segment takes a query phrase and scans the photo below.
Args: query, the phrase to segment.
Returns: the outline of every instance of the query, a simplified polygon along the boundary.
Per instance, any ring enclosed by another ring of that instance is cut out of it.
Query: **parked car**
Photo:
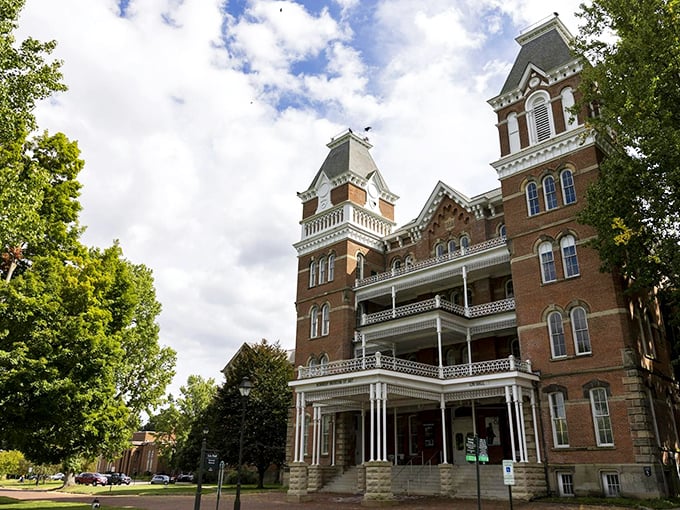
[[[155,474],[152,478],[150,482],[152,484],[162,484],[166,485],[170,483],[170,477],[167,475]]]
[[[83,472],[75,477],[76,484],[81,484],[97,486],[98,485],[107,485],[108,481],[106,476],[100,473],[87,472]]]
[[[111,485],[119,485],[124,484],[129,485],[132,479],[124,473],[112,472],[114,473],[106,473],[107,483]]]
[[[59,472],[49,476],[49,479],[52,480],[63,480],[65,476],[63,473]]]
[[[176,481],[179,482],[193,482],[194,478],[194,474],[181,474],[177,476]]]

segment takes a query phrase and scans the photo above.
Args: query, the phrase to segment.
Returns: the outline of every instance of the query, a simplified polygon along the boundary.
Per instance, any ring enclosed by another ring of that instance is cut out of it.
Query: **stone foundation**
[[[440,495],[444,497],[453,497],[456,493],[455,489],[454,476],[454,466],[451,464],[439,464],[440,484]]]
[[[364,463],[365,469],[365,491],[362,506],[381,506],[394,504],[395,501],[392,489],[392,463],[384,461],[373,461]]]
[[[513,499],[528,501],[537,497],[542,497],[547,495],[548,489],[546,482],[544,465],[537,463],[514,463],[514,471],[515,485],[512,486]]]
[[[286,498],[289,502],[300,502],[307,501],[311,498],[308,493],[308,465],[303,462],[290,463],[289,470],[289,487]]]

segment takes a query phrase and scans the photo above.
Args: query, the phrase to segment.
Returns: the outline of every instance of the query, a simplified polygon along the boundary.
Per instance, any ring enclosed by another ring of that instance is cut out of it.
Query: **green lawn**
[[[91,505],[87,503],[57,502],[43,500],[23,501],[18,501],[14,499],[0,497],[0,509],[5,510],[31,510],[35,509],[46,510],[58,510],[62,509],[79,510],[91,510]],[[106,506],[104,510],[135,510],[128,507],[118,507]]]

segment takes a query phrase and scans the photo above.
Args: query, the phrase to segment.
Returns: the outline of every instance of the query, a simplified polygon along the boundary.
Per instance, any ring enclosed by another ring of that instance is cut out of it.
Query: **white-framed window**
[[[359,281],[360,280],[364,278],[364,274],[365,258],[363,254],[359,252],[356,256],[357,265],[356,272],[356,277]]]
[[[521,359],[521,354],[520,343],[518,338],[513,338],[510,342],[510,351],[513,356],[519,359]]]
[[[329,334],[330,320],[330,304],[323,304],[321,311],[321,336],[325,336]]]
[[[440,242],[435,245],[435,255],[436,257],[440,257],[446,254],[446,247],[444,243]]]
[[[506,299],[513,298],[514,296],[514,287],[512,279],[510,279],[505,282],[505,295]]]
[[[309,359],[307,365],[309,369],[309,373],[313,376],[317,376],[318,374],[316,368],[317,370],[318,364],[316,359],[312,354]]]
[[[554,178],[551,176],[546,176],[543,180],[542,184],[543,188],[544,198],[546,210],[550,210],[554,209],[558,207],[557,190]]]
[[[318,337],[319,321],[319,310],[317,306],[313,306],[310,311],[310,338],[314,338]]]
[[[335,255],[331,253],[328,257],[328,282],[330,282],[334,280],[335,259]]]
[[[401,261],[399,258],[395,258],[392,262],[391,266],[392,270],[397,270],[401,268]]]
[[[414,262],[414,257],[411,255],[407,255],[405,258],[405,259],[404,263],[407,268],[413,266]]]
[[[316,281],[317,273],[316,275],[317,267],[316,261],[311,261],[309,268],[309,286],[310,288],[316,286]]]
[[[554,446],[557,447],[569,447],[569,441],[565,405],[564,396],[563,392],[555,392],[548,395],[549,399],[550,409]]]
[[[578,118],[569,111],[575,105],[575,101],[573,92],[571,87],[565,87],[561,92],[562,109],[563,111],[565,126],[567,131],[576,128],[578,125]]]
[[[327,261],[325,257],[323,257],[319,259],[319,274],[318,283],[321,284],[325,283],[326,279],[326,275]]]
[[[562,317],[561,312],[551,312],[548,317],[548,325],[552,357],[555,358],[566,357],[566,347]]]
[[[322,415],[321,420],[321,445],[320,451],[321,455],[329,455],[330,437],[331,415]]]
[[[512,112],[507,115],[507,127],[508,131],[509,147],[510,153],[514,153],[520,150],[521,147],[520,140],[519,126],[517,118],[517,113]]]
[[[614,444],[611,419],[609,410],[607,392],[605,388],[599,387],[590,390],[591,407],[595,431],[596,442],[598,446],[611,446]]]
[[[324,375],[327,373],[327,368],[329,361],[328,355],[324,353],[320,356],[319,361],[320,372]]]
[[[564,169],[560,174],[562,193],[563,203],[566,205],[571,204],[576,202],[576,197],[575,186],[573,176],[573,172],[569,169]]]
[[[554,130],[548,94],[544,91],[540,91],[530,97],[528,101],[527,115],[529,123],[530,139],[532,144],[536,144],[548,139],[553,136]]]
[[[418,446],[419,431],[418,430],[418,417],[415,415],[411,415],[408,417],[409,439],[409,455],[417,455],[419,451]]]
[[[605,471],[601,472],[603,489],[605,497],[621,497],[621,486],[619,476],[617,472],[610,472]]]
[[[547,241],[540,244],[539,249],[539,253],[542,281],[545,283],[556,281],[556,271],[552,243]]]
[[[455,349],[451,348],[447,350],[446,355],[446,365],[448,366],[452,366],[456,364],[456,362]]]
[[[499,237],[503,238],[501,239],[506,239],[507,237],[507,231],[506,226],[505,224],[501,224],[499,227]]]
[[[557,472],[558,489],[560,497],[574,497],[574,489],[573,474],[569,472]]]
[[[575,239],[573,235],[567,235],[560,240],[564,273],[566,278],[574,277],[580,275]]]
[[[586,310],[581,306],[573,308],[570,313],[572,330],[575,346],[575,351],[577,355],[591,353],[591,345]]]
[[[536,182],[530,182],[526,188],[526,195],[528,215],[531,216],[538,214],[540,211],[540,205],[538,195],[538,190]]]
[[[456,240],[452,239],[448,241],[448,252],[450,253],[454,253],[457,249],[457,245]]]

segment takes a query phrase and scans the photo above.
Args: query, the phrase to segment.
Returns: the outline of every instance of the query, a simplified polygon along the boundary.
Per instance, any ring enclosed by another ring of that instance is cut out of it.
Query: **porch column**
[[[468,359],[467,358],[468,370],[469,375],[472,375],[471,358],[471,334],[469,326],[466,330],[467,355]]]
[[[443,368],[442,345],[442,341],[441,337],[442,333],[441,321],[441,317],[437,315],[436,320],[437,341],[439,362],[439,378],[443,378]],[[437,308],[439,308],[440,301],[439,294],[435,297],[437,305]]]
[[[336,461],[336,438],[337,440],[336,431],[336,414],[333,414],[330,420],[330,425],[332,428],[332,454],[331,465],[335,467]]]
[[[312,453],[310,465],[314,465],[318,464],[318,447],[319,443],[318,439],[319,425],[318,415],[320,410],[317,406],[313,406],[312,423]]]
[[[396,316],[396,290],[394,286],[391,287],[392,308],[392,317],[395,318]]]
[[[524,432],[522,422],[521,412],[519,399],[520,395],[517,385],[512,385],[513,395],[513,399],[515,411],[515,415],[516,425],[518,433],[519,461],[522,462],[526,462],[526,458],[524,450],[524,439],[523,441]]]
[[[366,362],[365,360],[366,356],[366,339],[364,334],[363,333],[359,333],[361,337],[362,347],[362,369],[366,369]]]
[[[517,461],[516,457],[515,444],[515,434],[513,422],[512,400],[511,398],[510,387],[505,385],[505,392],[507,411],[511,443],[512,458],[513,462]]]
[[[531,400],[532,416],[534,431],[535,442],[537,461],[539,463],[541,463],[540,443],[539,436],[537,417],[536,389],[532,388],[530,396]]]
[[[362,404],[361,415],[361,464],[364,464],[366,462],[365,455],[365,411],[364,404]]]
[[[518,385],[518,399],[519,405],[520,419],[522,434],[521,433],[523,451],[524,455],[524,462],[528,462],[527,434],[526,427],[524,412],[524,404],[523,393],[524,391],[522,387]]]
[[[442,437],[443,459],[443,464],[448,464],[447,451],[447,436],[445,415],[446,405],[443,393],[440,397],[441,420],[442,426]],[[396,425],[395,427],[395,437],[396,435]]]
[[[469,317],[469,305],[468,298],[467,275],[467,268],[465,265],[462,268],[463,284],[463,295],[464,305],[465,317]]]
[[[387,439],[388,441],[387,432],[387,383],[382,383],[382,416],[381,420],[382,428],[382,461],[387,461]]]
[[[398,424],[397,415],[397,409],[396,407],[394,408],[393,417],[394,443],[394,465],[398,465],[398,439],[397,428]]]
[[[304,420],[305,416],[304,412],[305,408],[305,400],[304,393],[297,393],[296,398],[296,418],[295,443],[294,462],[302,462],[304,459]]]
[[[375,441],[374,436],[375,438],[375,384],[371,382],[370,387],[370,444],[369,442],[370,449],[369,462],[374,461]]]

